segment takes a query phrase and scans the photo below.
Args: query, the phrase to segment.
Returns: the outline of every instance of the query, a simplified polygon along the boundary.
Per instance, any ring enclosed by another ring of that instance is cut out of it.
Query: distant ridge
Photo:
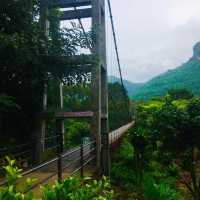
[[[193,52],[193,56],[189,61],[185,63],[173,70],[170,70],[154,78],[147,82],[141,87],[132,95],[133,99],[148,99],[152,97],[156,97],[165,95],[169,89],[184,88],[185,88],[197,95],[200,95],[200,42],[194,46]]]
[[[143,83],[135,83],[125,80],[123,80],[124,84],[125,87],[127,91],[129,96],[131,97],[138,92],[140,88],[145,84]],[[108,78],[108,82],[110,83],[114,83],[116,82],[120,83],[120,78],[113,76],[109,76]]]

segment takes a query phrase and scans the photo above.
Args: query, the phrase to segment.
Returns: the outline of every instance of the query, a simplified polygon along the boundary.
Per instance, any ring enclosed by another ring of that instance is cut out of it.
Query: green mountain
[[[194,47],[194,51],[193,56],[189,61],[185,63],[181,66],[173,70],[170,70],[154,78],[147,82],[138,90],[132,95],[133,99],[148,99],[152,97],[161,96],[165,95],[169,89],[183,88],[187,89],[191,91],[196,95],[200,95],[200,43],[197,43]]]
[[[125,87],[127,91],[129,96],[131,97],[138,92],[140,88],[145,84],[143,83],[133,83],[129,81],[125,80],[123,80],[124,84]],[[108,78],[108,82],[112,83],[119,82],[120,84],[120,78],[113,76],[109,76]]]

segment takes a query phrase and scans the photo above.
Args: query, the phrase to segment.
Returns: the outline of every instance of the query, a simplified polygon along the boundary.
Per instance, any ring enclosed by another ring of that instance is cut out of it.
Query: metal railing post
[[[84,150],[83,141],[81,138],[81,142],[80,155],[80,162],[81,168],[80,172],[81,174],[81,178],[85,177],[84,176]]]
[[[62,120],[56,120],[56,127],[58,138],[58,144],[57,153],[58,159],[57,164],[58,180],[58,181],[62,181],[62,176],[63,172],[62,165],[62,161],[63,147],[64,149],[63,144],[63,140],[62,125]]]

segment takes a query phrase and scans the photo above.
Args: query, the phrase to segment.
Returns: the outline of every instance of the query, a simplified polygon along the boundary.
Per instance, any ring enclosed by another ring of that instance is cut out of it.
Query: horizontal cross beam
[[[60,64],[72,67],[72,66],[89,65],[95,66],[96,65],[99,63],[98,59],[93,55],[89,54],[87,55],[83,55],[67,56],[59,56],[45,55],[41,57],[46,60],[44,61],[52,65],[53,62],[58,65]]]
[[[61,22],[63,20],[71,20],[75,19],[88,18],[92,17],[92,9],[90,8],[86,8],[88,9],[80,9],[74,10],[64,11],[63,14],[60,18]]]
[[[54,7],[65,8],[77,7],[86,6],[90,6],[92,4],[92,0],[49,0],[49,2],[48,3],[50,8],[56,8]]]
[[[86,111],[84,112],[60,112],[56,114],[56,118],[62,118],[60,119],[67,118],[89,118],[93,117],[94,113],[91,111]]]

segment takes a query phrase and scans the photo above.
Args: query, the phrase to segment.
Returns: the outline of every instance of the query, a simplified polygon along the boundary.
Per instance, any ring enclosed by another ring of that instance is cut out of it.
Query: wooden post
[[[60,93],[59,91],[60,95],[60,109],[62,112],[64,107],[63,96],[63,84],[60,80],[59,87],[59,89]],[[65,139],[64,134],[65,130],[64,125],[64,119],[62,119],[61,122],[61,130],[62,136],[63,146],[65,143]]]
[[[95,66],[92,67],[92,103],[94,115],[92,120],[91,129],[92,134],[96,142],[96,169],[98,174],[100,175],[101,159],[101,63],[99,65]],[[99,58],[100,58],[101,52],[100,43],[101,43],[100,39],[101,31],[101,7],[100,0],[93,0],[92,3],[92,26],[93,36],[92,53],[98,57]],[[100,61],[101,62],[101,58]]]
[[[105,0],[92,0],[92,16],[93,46],[92,51],[93,49],[93,54],[97,56],[100,60],[100,67],[93,69],[92,74],[93,98],[93,106],[94,104],[93,110],[95,114],[93,120],[92,128],[92,132],[95,136],[97,148],[97,169],[100,173],[100,167],[102,167],[101,172],[105,175],[109,176],[110,162],[109,134],[108,123],[108,102],[107,69],[106,46],[106,32],[105,11]],[[103,152],[101,152],[101,144],[103,144]],[[103,142],[101,142],[101,138],[103,138]],[[101,161],[101,154],[103,159]]]
[[[57,119],[56,122],[56,128],[59,141],[58,142],[58,161],[57,165],[58,169],[58,181],[62,181],[62,175],[63,171],[62,164],[62,156],[64,149],[64,119]],[[60,102],[60,109],[62,112],[63,108],[63,85],[61,81],[59,81],[59,86]]]
[[[43,118],[41,118],[39,124],[39,129],[36,134],[37,135],[32,137],[34,138],[35,137],[37,138],[35,148],[35,153],[34,151],[35,156],[34,157],[36,161],[37,162],[41,162],[42,158],[42,153],[44,152],[45,146],[45,138],[46,124],[46,120]],[[48,13],[48,4],[47,0],[41,0],[40,3],[40,27],[43,34],[44,40],[48,35],[49,33],[48,28],[49,30]],[[48,81],[46,77],[43,78],[45,79],[44,81],[43,100],[43,112],[46,112],[47,110],[47,90],[48,85],[47,81]]]
[[[101,40],[101,55],[102,59],[101,78],[101,89],[102,93],[101,108],[102,112],[101,121],[101,126],[102,128],[101,133],[103,140],[102,160],[102,174],[106,176],[110,176],[110,152],[109,137],[109,133],[108,114],[108,92],[107,63],[106,41],[106,33],[105,4],[105,0],[101,1],[101,24],[102,29]]]
[[[49,26],[48,15],[49,11],[48,6],[48,0],[40,0],[40,26],[41,30],[43,33],[44,38],[49,36]]]
[[[58,181],[62,181],[62,172],[63,174],[62,166],[62,162],[63,146],[63,140],[62,125],[62,119],[57,119],[56,122],[56,128],[57,132],[56,132],[58,136],[58,145],[57,152],[58,160],[57,164],[58,176]]]
[[[84,163],[84,151],[83,140],[81,136],[81,142],[80,155],[80,162],[81,168],[80,172],[81,174],[81,178],[85,177],[84,176],[84,165],[83,167]]]
[[[92,109],[94,113],[92,120],[91,128],[92,136],[96,143],[96,167],[97,173],[100,173],[101,161],[101,92],[100,88],[101,83],[100,74],[100,66],[98,65],[99,66],[94,66],[92,70]]]
[[[108,93],[107,76],[107,71],[102,69],[102,76],[101,74],[102,82],[101,88],[102,90],[102,105],[101,110],[102,108],[101,125],[101,134],[103,139],[102,144],[103,147],[102,152],[102,175],[109,176],[110,176],[110,152],[109,135],[108,117]]]
[[[41,155],[45,150],[45,143],[46,127],[46,120],[44,119],[42,119],[41,130],[41,139],[40,137],[41,145]],[[46,112],[47,110],[47,99],[48,95],[47,97],[48,87],[48,82],[47,78],[44,82],[44,86],[43,99],[43,111]]]

